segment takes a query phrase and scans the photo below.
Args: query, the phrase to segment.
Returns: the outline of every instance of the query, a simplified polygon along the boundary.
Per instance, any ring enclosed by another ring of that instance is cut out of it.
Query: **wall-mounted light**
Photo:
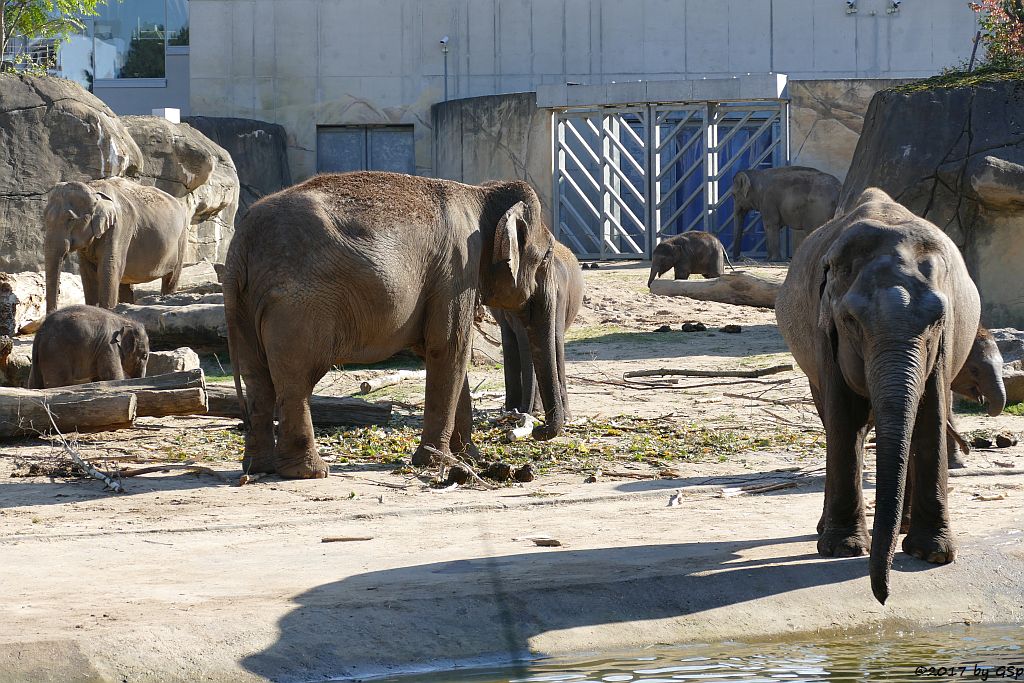
[[[887,14],[895,14],[900,12],[900,8],[902,0],[890,0],[890,6],[886,9]]]
[[[853,14],[858,12],[857,0],[846,0],[846,14]]]
[[[449,35],[444,35],[439,41],[444,60],[444,101],[448,101],[448,59],[449,49],[448,45],[449,39]]]

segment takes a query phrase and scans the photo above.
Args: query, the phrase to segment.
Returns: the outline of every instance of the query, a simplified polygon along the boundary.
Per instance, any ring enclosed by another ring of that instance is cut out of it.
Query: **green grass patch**
[[[917,93],[935,89],[947,89],[978,86],[987,83],[1007,81],[1024,81],[1024,71],[1003,68],[983,65],[968,73],[965,68],[949,69],[938,75],[928,78],[897,86],[888,91],[903,94]]]
[[[1004,412],[1011,415],[1018,416],[1024,416],[1024,402],[1017,402],[1019,403],[1012,404],[1005,407]]]

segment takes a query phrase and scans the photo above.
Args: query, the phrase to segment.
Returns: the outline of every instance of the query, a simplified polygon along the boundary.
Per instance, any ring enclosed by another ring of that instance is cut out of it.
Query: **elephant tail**
[[[721,250],[721,252],[725,262],[731,270],[735,272],[735,267],[732,262],[724,245],[720,241],[719,245]]]
[[[245,430],[249,430],[250,420],[240,375],[241,358],[238,352],[238,346],[241,340],[241,335],[248,335],[250,340],[254,338],[255,331],[245,310],[246,305],[241,292],[241,283],[245,281],[246,273],[245,268],[236,258],[226,271],[223,280],[223,288],[227,328],[228,348],[232,364],[233,380]]]
[[[33,341],[30,372],[28,380],[28,388],[33,389],[40,389],[44,388],[43,380],[40,366],[38,349],[39,345],[39,337],[38,334]]]

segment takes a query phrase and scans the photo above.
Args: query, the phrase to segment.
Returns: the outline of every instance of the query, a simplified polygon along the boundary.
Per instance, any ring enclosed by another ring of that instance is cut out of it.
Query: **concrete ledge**
[[[787,97],[788,78],[785,74],[765,73],[722,78],[662,81],[640,81],[587,85],[542,85],[537,88],[537,103],[539,108],[560,108],[580,106],[605,106],[638,103],[659,103],[701,101],[729,102],[735,101],[777,100]]]

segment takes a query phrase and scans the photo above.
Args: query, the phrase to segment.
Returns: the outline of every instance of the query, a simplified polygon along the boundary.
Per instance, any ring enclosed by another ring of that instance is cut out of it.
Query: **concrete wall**
[[[788,94],[790,101],[790,147],[792,164],[813,167],[832,174],[841,180],[845,179],[863,127],[864,117],[871,99],[875,92],[906,82],[902,80],[871,79],[850,79],[846,80],[823,80],[789,81]]]
[[[534,92],[471,98],[437,104],[431,109],[436,165],[435,174],[439,177],[475,184],[493,180],[518,178],[530,182],[538,192],[548,220],[552,217],[552,117],[550,111],[538,109]]]
[[[190,114],[190,53],[187,47],[169,47],[165,59],[165,79],[139,79],[153,82],[149,87],[132,84],[137,79],[109,80],[99,80],[94,86],[94,94],[102,100],[118,115],[150,115],[155,108],[179,108],[183,117]]]
[[[427,0],[191,0],[191,98],[193,114],[254,118],[282,124],[289,133],[289,153],[294,178],[301,179],[315,172],[316,125],[409,123],[415,126],[417,172],[432,172],[430,106],[444,99],[443,59],[438,40],[448,34],[449,95],[450,99],[535,90],[539,85],[573,82],[597,84],[636,79],[671,80],[774,71],[788,74],[792,79],[898,78],[930,75],[969,56],[976,20],[964,0],[906,0],[898,14],[886,14],[887,0],[859,0],[859,13],[848,15],[841,0]]]

